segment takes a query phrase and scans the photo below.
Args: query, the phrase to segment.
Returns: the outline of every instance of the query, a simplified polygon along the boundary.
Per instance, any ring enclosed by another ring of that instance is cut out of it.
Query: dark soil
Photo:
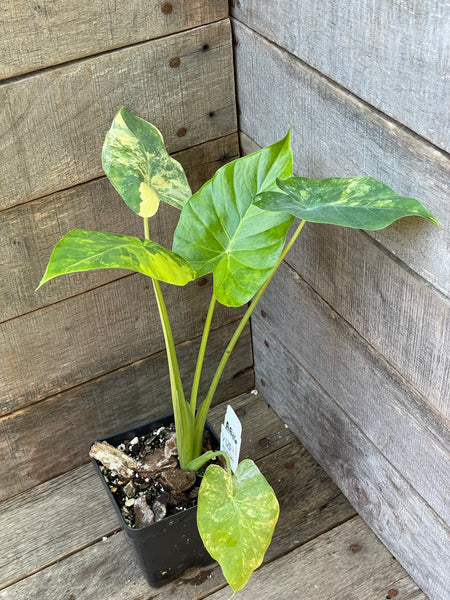
[[[120,481],[118,477],[101,464],[98,465],[121,511],[123,517],[127,525],[132,528],[139,528],[160,520],[165,517],[188,509],[196,505],[202,474],[206,467],[196,475],[192,472],[180,471],[177,455],[173,459],[173,465],[163,469],[154,475],[145,477],[136,472],[129,482]],[[154,453],[156,449],[164,449],[168,440],[173,437],[174,424],[164,427],[160,427],[145,435],[137,436],[131,440],[125,439],[117,448],[137,460],[145,462],[146,458]],[[205,432],[203,443],[203,452],[212,448],[209,433]],[[176,480],[180,479],[174,471],[178,471],[178,475],[186,473],[182,485],[177,485]],[[179,490],[180,487],[188,489]]]

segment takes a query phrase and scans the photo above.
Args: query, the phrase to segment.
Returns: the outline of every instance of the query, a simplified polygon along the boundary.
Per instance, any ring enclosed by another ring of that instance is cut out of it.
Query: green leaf
[[[255,153],[236,160],[224,166],[193,196],[183,209],[175,232],[173,249],[187,260],[200,275],[214,272],[214,293],[220,303],[230,306],[239,306],[249,301],[273,269],[283,248],[287,231],[293,220],[287,213],[272,213],[253,206],[256,196],[265,190],[276,189],[276,177],[289,177],[292,172],[292,155],[289,132],[282,140]]]
[[[112,125],[106,136],[102,153],[103,169],[113,185],[129,207],[141,217],[150,217],[156,214],[160,200],[181,209],[192,194],[182,166],[167,153],[162,136],[158,129],[144,120],[133,115],[122,107],[114,118]]]
[[[201,485],[198,499],[197,520],[198,528],[205,547],[211,555],[220,565],[225,577],[235,592],[245,586],[254,570],[261,564],[266,550],[269,546],[279,513],[279,505],[272,489],[253,461],[244,459],[238,466],[236,473],[232,476],[217,465],[210,465],[207,469]]]
[[[53,250],[45,273],[39,285],[57,276],[68,273],[97,269],[112,268],[130,269],[165,282],[181,286],[196,278],[196,274],[186,262],[178,255],[154,242],[116,234],[78,229],[70,232],[59,241]]]
[[[416,199],[400,196],[385,184],[366,176],[367,177],[335,178],[317,180],[298,177],[292,177],[286,180],[276,180],[281,191],[268,191],[260,194],[256,205],[266,210],[285,211],[301,219],[312,222],[333,224],[353,228],[371,230],[382,229],[402,217],[417,215],[428,219],[438,225],[428,210]]]

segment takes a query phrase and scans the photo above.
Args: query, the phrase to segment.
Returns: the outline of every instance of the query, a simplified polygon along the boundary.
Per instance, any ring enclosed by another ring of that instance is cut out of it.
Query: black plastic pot
[[[198,532],[196,520],[197,506],[165,518],[158,522],[140,529],[132,529],[125,523],[119,507],[100,470],[97,461],[91,459],[102,481],[119,518],[122,528],[134,547],[149,584],[154,587],[159,587],[179,577],[188,568],[204,566],[214,561],[205,548]],[[168,415],[115,434],[102,439],[117,447],[124,440],[140,436],[162,426],[166,426],[173,422],[173,415]],[[212,445],[219,447],[219,439],[209,423],[205,425],[211,436]]]

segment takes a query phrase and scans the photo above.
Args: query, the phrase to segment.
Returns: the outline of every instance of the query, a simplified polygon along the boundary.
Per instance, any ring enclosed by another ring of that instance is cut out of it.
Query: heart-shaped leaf
[[[40,283],[39,287],[52,278],[67,273],[107,268],[115,268],[130,269],[165,282],[181,286],[196,278],[196,274],[186,262],[178,255],[154,242],[116,234],[78,229],[70,232],[57,243],[53,250],[45,273]]]
[[[210,465],[207,469],[201,485],[198,499],[197,520],[198,528],[205,547],[214,559],[218,561],[227,580],[235,592],[245,586],[254,570],[261,564],[266,550],[270,543],[279,513],[279,506],[274,492],[253,461],[244,459],[238,466],[236,473],[232,476],[217,465]]]
[[[386,185],[370,177],[334,178],[318,180],[296,177],[276,181],[281,191],[265,191],[259,195],[255,205],[266,210],[285,211],[301,219],[312,222],[333,224],[347,227],[370,230],[382,229],[402,217],[418,215],[438,224],[427,209],[416,199],[400,196]]]
[[[200,276],[213,271],[215,296],[221,303],[230,306],[239,306],[251,299],[275,266],[283,248],[287,231],[293,220],[287,213],[270,213],[254,206],[255,198],[262,192],[276,187],[276,177],[288,177],[292,172],[292,154],[289,133],[282,140],[255,153],[236,160],[224,166],[193,196],[183,209],[175,232],[173,249],[187,260]]]
[[[106,136],[102,153],[103,169],[113,185],[130,208],[142,217],[151,217],[156,213],[160,200],[181,209],[192,194],[182,166],[167,153],[162,136],[158,129],[144,120],[135,116],[122,107],[114,118],[112,125]]]

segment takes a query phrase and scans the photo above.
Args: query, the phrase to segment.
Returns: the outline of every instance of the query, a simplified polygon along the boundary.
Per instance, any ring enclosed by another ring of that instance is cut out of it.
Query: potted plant
[[[437,223],[427,209],[417,200],[399,196],[387,186],[369,177],[337,178],[314,180],[292,176],[292,155],[289,132],[283,139],[259,151],[226,164],[193,196],[182,168],[166,151],[162,136],[155,127],[122,108],[115,117],[105,140],[102,156],[105,173],[128,206],[143,218],[144,239],[96,231],[76,230],[70,232],[56,244],[40,285],[52,278],[67,273],[105,268],[126,268],[142,273],[152,278],[167,351],[176,439],[177,467],[184,472],[198,472],[215,457],[224,456],[226,467],[210,463],[203,475],[198,497],[197,522],[201,538],[210,555],[219,562],[226,578],[235,592],[245,585],[254,569],[260,565],[271,538],[278,517],[279,507],[273,491],[255,464],[249,460],[242,461],[233,475],[227,453],[210,449],[202,454],[202,443],[207,414],[220,378],[231,352],[266,287],[307,221],[371,230],[380,229],[405,216],[418,215]],[[190,398],[185,400],[170,324],[159,281],[181,286],[208,273],[213,273],[214,285],[199,352]],[[250,303],[223,355],[205,398],[198,403],[199,381],[214,310],[217,302],[234,308]],[[150,240],[149,220],[157,211],[161,200],[181,210],[171,250]],[[300,222],[286,245],[286,235],[296,216]],[[155,531],[156,525],[149,525],[144,530]]]

